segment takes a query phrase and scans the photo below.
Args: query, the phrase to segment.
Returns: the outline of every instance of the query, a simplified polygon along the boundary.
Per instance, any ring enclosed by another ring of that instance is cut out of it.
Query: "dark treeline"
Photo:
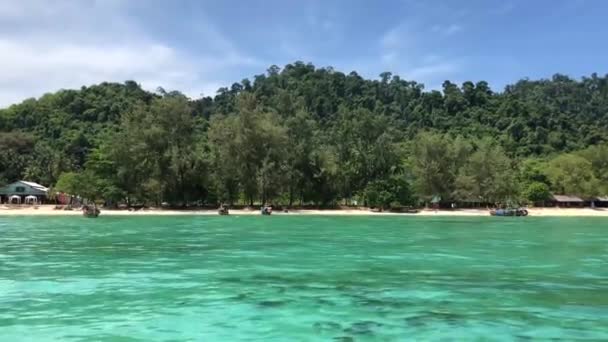
[[[62,90],[0,110],[0,183],[26,178],[68,192],[115,203],[184,204],[189,203],[216,204],[222,202],[248,204],[271,202],[286,205],[312,204],[321,206],[356,203],[384,207],[419,204],[439,195],[445,201],[497,202],[514,201],[542,202],[553,192],[589,197],[608,193],[608,77],[592,76],[577,80],[559,74],[548,80],[522,80],[495,93],[486,82],[443,83],[443,91],[424,91],[423,85],[385,72],[376,80],[366,80],[354,72],[348,74],[299,62],[280,68],[273,66],[265,73],[218,90],[217,96],[192,100],[177,92],[147,92],[134,82],[101,84],[76,90]]]

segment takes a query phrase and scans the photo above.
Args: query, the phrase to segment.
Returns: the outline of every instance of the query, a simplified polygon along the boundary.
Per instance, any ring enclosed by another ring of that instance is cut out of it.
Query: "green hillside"
[[[0,110],[0,182],[28,179],[66,191],[113,202],[182,204],[195,202],[213,204],[223,201],[247,204],[263,202],[324,205],[356,202],[385,207],[419,203],[439,194],[444,200],[467,200],[483,202],[504,202],[508,200],[543,201],[551,191],[588,197],[608,193],[608,76],[593,75],[577,80],[559,74],[548,80],[522,80],[499,91],[482,81],[459,84],[444,82],[442,91],[426,91],[422,85],[385,72],[376,80],[298,62],[281,68],[272,65],[267,72],[220,89],[214,98],[190,99],[178,92],[147,92],[132,80],[123,84],[105,83],[76,90],[62,90]]]

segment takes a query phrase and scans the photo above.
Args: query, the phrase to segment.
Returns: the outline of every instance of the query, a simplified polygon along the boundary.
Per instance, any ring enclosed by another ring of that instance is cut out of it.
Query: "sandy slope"
[[[489,216],[489,211],[481,209],[443,210],[436,211],[430,210],[423,210],[416,214],[377,213],[364,209],[350,209],[346,210],[293,210],[288,213],[284,213],[276,211],[272,215],[330,215],[341,216],[374,215],[427,216]],[[54,205],[45,205],[35,208],[30,206],[14,207],[8,207],[0,204],[0,216],[30,216],[81,215],[81,211],[74,211],[54,210]],[[608,217],[608,209],[592,209],[588,208],[576,209],[554,208],[532,208],[528,211],[530,216],[577,216],[582,217],[589,216]],[[156,215],[217,215],[217,210],[162,210],[156,209],[135,211],[121,210],[106,210],[102,209],[102,215],[123,216]],[[230,210],[230,215],[260,215],[259,211],[239,210]]]

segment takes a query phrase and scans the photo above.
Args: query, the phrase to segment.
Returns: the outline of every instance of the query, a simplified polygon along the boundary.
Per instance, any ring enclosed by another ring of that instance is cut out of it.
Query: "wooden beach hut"
[[[608,195],[606,196],[601,196],[597,197],[593,200],[594,204],[595,207],[606,208],[608,207]]]
[[[553,206],[567,208],[580,208],[585,206],[585,201],[581,198],[576,196],[570,195],[559,195],[553,194],[550,202]]]

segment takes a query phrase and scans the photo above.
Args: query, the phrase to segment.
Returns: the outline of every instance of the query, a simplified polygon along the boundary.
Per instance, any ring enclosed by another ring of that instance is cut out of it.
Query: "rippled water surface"
[[[608,339],[608,219],[532,218],[324,217],[158,217],[114,218],[0,218],[0,341],[36,340],[175,341],[332,341],[467,340]]]

